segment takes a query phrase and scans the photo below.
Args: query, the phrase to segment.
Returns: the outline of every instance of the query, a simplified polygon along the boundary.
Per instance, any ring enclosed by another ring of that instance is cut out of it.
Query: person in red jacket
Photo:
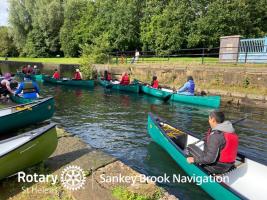
[[[125,72],[121,79],[120,84],[123,85],[129,85],[130,83],[130,79],[127,72]]]
[[[158,89],[159,85],[159,83],[157,79],[157,76],[153,76],[152,83],[151,82],[151,87],[156,88],[154,89]]]
[[[54,73],[52,78],[56,79],[60,79],[60,75],[57,69],[56,70],[55,68]]]
[[[106,70],[104,72],[104,80],[109,81],[113,80],[112,79],[111,73]]]
[[[79,69],[76,69],[76,71],[74,75],[74,80],[82,80],[82,74]]]
[[[221,174],[226,172],[233,168],[237,156],[238,148],[238,137],[230,121],[225,121],[225,117],[223,112],[217,111],[212,111],[209,116],[209,123],[212,130],[208,131],[204,138],[204,149],[203,151],[195,145],[189,145],[188,150],[189,155],[193,155],[189,157],[186,160],[190,163],[195,163],[203,166],[209,173],[214,174]]]

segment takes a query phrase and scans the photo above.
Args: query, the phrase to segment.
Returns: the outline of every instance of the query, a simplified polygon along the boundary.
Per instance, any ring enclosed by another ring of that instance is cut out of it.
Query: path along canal
[[[54,95],[56,102],[56,112],[52,120],[58,123],[66,129],[70,133],[80,138],[85,142],[96,148],[100,149],[116,157],[140,172],[150,176],[161,176],[165,173],[170,176],[177,174],[185,175],[184,173],[164,150],[154,143],[148,135],[146,130],[147,120],[147,113],[152,112],[185,129],[188,129],[200,134],[204,133],[208,127],[208,114],[212,109],[170,102],[165,103],[158,99],[147,95],[126,93],[104,90],[102,87],[98,86],[93,89],[82,89],[44,84],[41,86],[43,95]],[[244,117],[246,112],[250,114],[249,119],[242,122],[235,126],[240,137],[240,150],[255,157],[260,160],[267,161],[267,112],[263,109],[250,108],[246,107],[234,108],[230,106],[223,106],[222,109],[225,113],[227,118],[232,120]],[[198,187],[193,184],[177,183],[165,183],[162,186],[181,199],[210,199],[210,197]]]

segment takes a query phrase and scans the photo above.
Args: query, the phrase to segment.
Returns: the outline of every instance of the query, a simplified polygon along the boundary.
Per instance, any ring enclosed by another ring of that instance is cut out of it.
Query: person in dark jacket
[[[207,132],[204,138],[204,149],[202,150],[194,144],[189,145],[188,149],[190,157],[186,158],[189,163],[194,163],[204,166],[202,167],[212,174],[221,174],[226,172],[233,168],[236,159],[238,148],[238,137],[230,121],[225,121],[225,117],[223,112],[218,111],[214,111],[210,113],[209,122],[211,130]]]

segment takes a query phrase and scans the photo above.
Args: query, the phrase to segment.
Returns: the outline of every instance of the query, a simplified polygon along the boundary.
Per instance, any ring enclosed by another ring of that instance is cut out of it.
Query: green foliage
[[[79,39],[79,30],[77,30],[77,26],[79,25],[80,19],[85,13],[87,6],[87,0],[82,0],[78,1],[76,0],[66,0],[65,4],[64,5],[64,23],[60,31],[60,37],[61,49],[64,53],[66,57],[75,57],[79,56],[81,51]]]
[[[267,33],[267,13],[266,0],[226,0],[228,1],[215,0],[211,1],[207,0],[163,0],[148,0],[144,1],[138,0],[119,1],[107,0],[96,1],[90,0],[9,0],[9,15],[10,29],[15,45],[19,51],[20,55],[25,55],[35,57],[39,57],[43,56],[52,57],[58,54],[63,54],[67,57],[72,57],[85,56],[93,62],[103,63],[109,60],[107,54],[111,51],[133,51],[141,48],[146,51],[156,51],[158,55],[164,55],[177,52],[180,48],[207,47],[214,47],[219,45],[219,40],[221,36],[230,35],[241,35],[245,37],[264,37]]]
[[[9,36],[8,32],[8,28],[6,27],[0,27],[0,56],[1,56],[5,57],[6,55],[11,56],[16,56],[18,53],[15,46],[13,42],[13,39]]]
[[[115,187],[112,191],[113,196],[115,197],[119,200],[155,200],[160,199],[161,195],[161,192],[159,191],[156,192],[153,197],[149,197],[135,193],[128,191],[126,188],[122,187]]]
[[[32,57],[51,56],[56,55],[60,53],[59,32],[64,20],[63,11],[63,7],[61,1],[55,0],[23,0],[19,1],[15,0],[9,0],[10,6],[9,16],[9,20],[11,25],[11,32],[14,37],[15,44],[19,50],[21,55],[31,56]]]
[[[259,4],[255,1],[252,5],[251,1],[243,0],[235,0],[224,2],[226,1],[216,0],[210,3],[208,7],[204,9],[202,13],[193,23],[191,27],[190,33],[188,37],[188,46],[191,47],[201,46],[210,47],[219,46],[219,37],[227,35],[241,35],[245,37],[259,37],[264,36],[263,32],[260,30],[265,29],[265,35],[267,30],[262,26],[256,23],[260,21],[263,22],[264,18],[261,19],[253,17],[251,17],[260,11],[258,7],[256,11],[255,5]],[[255,10],[250,9],[254,6]],[[266,3],[265,6],[266,9]]]

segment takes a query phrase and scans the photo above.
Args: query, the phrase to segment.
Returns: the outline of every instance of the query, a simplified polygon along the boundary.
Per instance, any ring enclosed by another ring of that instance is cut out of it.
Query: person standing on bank
[[[187,82],[179,89],[178,88],[177,94],[183,95],[187,95],[191,96],[189,95],[193,96],[194,95],[195,85],[194,81],[192,76],[188,76],[187,78]]]
[[[191,156],[187,158],[188,163],[194,163],[204,166],[202,167],[212,174],[221,174],[226,172],[233,168],[237,156],[238,148],[238,137],[230,121],[225,121],[225,117],[223,112],[217,111],[212,111],[209,116],[209,122],[211,129],[206,134],[204,140],[204,149],[203,151],[198,147],[194,144],[188,146],[188,152]]]

